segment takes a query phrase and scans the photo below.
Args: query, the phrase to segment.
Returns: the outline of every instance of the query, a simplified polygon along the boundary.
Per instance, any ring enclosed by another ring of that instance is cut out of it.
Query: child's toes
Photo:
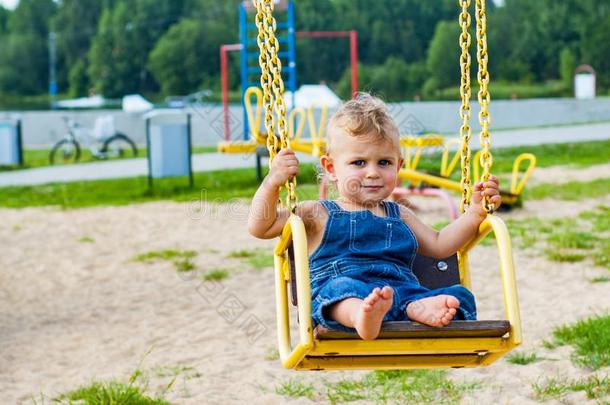
[[[458,311],[454,308],[450,308],[449,307],[448,312],[451,316],[454,316],[457,312]]]

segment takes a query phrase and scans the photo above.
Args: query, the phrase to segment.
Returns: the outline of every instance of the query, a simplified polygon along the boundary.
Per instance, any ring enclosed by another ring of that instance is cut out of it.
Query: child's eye
[[[379,163],[380,166],[389,166],[393,163],[389,160],[380,160]]]
[[[358,166],[360,167],[365,165],[365,161],[363,160],[356,160],[352,162],[353,165]]]

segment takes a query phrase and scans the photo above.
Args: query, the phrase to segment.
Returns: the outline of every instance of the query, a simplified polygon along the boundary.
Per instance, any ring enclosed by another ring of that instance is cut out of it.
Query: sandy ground
[[[275,394],[275,387],[292,377],[316,382],[361,376],[363,372],[297,373],[283,370],[277,360],[266,359],[276,345],[273,279],[272,269],[255,270],[244,261],[226,256],[237,249],[271,248],[273,241],[258,241],[248,235],[245,225],[247,206],[241,203],[210,205],[195,201],[190,203],[157,202],[148,204],[63,211],[52,208],[11,210],[0,210],[0,404],[52,403],[50,398],[96,380],[126,380],[137,368],[142,371],[150,393],[163,393],[166,399],[177,404],[258,403],[262,404],[311,403],[307,398],[294,399]],[[526,353],[537,352],[545,360],[525,366],[513,365],[502,359],[488,368],[451,370],[450,377],[457,381],[479,382],[479,387],[464,396],[463,403],[521,404],[534,403],[532,384],[551,377],[579,377],[589,373],[571,364],[569,347],[547,350],[541,344],[557,326],[609,310],[608,283],[590,283],[587,279],[609,273],[586,262],[573,264],[549,262],[532,250],[515,250],[515,255],[525,343],[519,350]],[[494,248],[483,245],[472,254],[473,288],[479,304],[480,319],[503,318],[503,301]],[[573,215],[602,203],[610,205],[610,196],[604,199],[567,202],[547,200],[526,202],[525,208],[502,216],[518,218]],[[137,254],[164,249],[196,250],[196,271],[178,274],[170,262],[143,263],[132,260]],[[415,202],[427,208],[422,217],[433,224],[447,216],[441,201],[431,199]],[[220,282],[201,282],[201,274],[216,268],[227,268],[232,276]],[[570,169],[556,169],[536,172],[535,181],[559,181]],[[583,392],[566,396],[565,403],[586,403]],[[608,165],[584,171],[595,177],[601,170],[610,176]]]

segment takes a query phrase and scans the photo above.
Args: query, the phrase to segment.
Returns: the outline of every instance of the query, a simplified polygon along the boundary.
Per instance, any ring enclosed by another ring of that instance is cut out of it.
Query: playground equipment
[[[243,141],[250,140],[251,128],[251,122],[247,117],[246,104],[248,89],[258,86],[258,79],[252,79],[261,73],[261,69],[258,65],[258,59],[257,36],[251,34],[258,31],[256,24],[248,22],[248,12],[253,9],[249,1],[245,1],[240,4],[239,13],[240,43],[220,45],[222,99],[223,103],[224,135],[226,143],[235,139],[231,137],[229,105],[229,87],[228,72],[229,62],[228,53],[234,51],[240,51],[241,57],[241,78],[242,98],[244,102],[243,121]],[[351,78],[351,90],[354,95],[358,89],[358,36],[357,31],[296,31],[295,24],[295,6],[293,0],[278,0],[274,6],[276,10],[285,11],[285,20],[276,22],[276,29],[281,31],[282,35],[277,37],[278,42],[286,45],[287,50],[278,53],[278,57],[282,64],[282,72],[287,74],[286,80],[288,89],[293,95],[292,106],[295,106],[294,94],[297,90],[296,74],[297,70],[296,53],[296,38],[349,38]]]
[[[435,328],[409,322],[397,322],[385,323],[378,339],[371,341],[360,340],[357,336],[337,331],[313,330],[311,319],[311,303],[307,241],[304,224],[296,214],[296,178],[287,182],[286,208],[290,209],[291,215],[274,250],[278,338],[280,358],[284,367],[298,370],[400,368],[470,367],[489,365],[522,342],[521,325],[510,239],[506,226],[501,219],[493,215],[493,206],[485,200],[487,216],[481,225],[477,236],[454,256],[441,260],[419,257],[414,266],[415,273],[423,276],[420,281],[431,288],[457,281],[470,288],[468,257],[470,250],[492,230],[496,237],[507,321],[454,321],[447,327]],[[275,36],[275,25],[272,0],[253,0],[257,10],[258,43],[260,51],[261,81],[264,97],[265,123],[270,161],[281,148],[291,147],[286,119],[280,63],[278,58],[279,44]],[[461,0],[460,24],[462,29],[460,39],[461,53],[462,141],[460,152],[462,171],[462,212],[469,203],[471,191],[470,180],[470,111],[469,102],[471,94],[470,81],[469,29],[471,20],[469,10],[470,0]],[[491,166],[488,105],[490,100],[488,89],[486,25],[485,0],[476,0],[476,26],[480,113],[483,181],[488,179]],[[297,305],[299,341],[293,348],[290,335],[288,283],[291,287],[293,303]]]

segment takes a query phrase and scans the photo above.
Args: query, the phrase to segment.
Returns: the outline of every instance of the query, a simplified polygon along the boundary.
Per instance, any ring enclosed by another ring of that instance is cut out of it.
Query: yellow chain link
[[[461,168],[462,174],[461,178],[462,198],[460,205],[461,213],[469,205],[471,196],[470,173],[470,160],[471,154],[469,146],[471,135],[471,128],[469,122],[471,115],[471,109],[470,105],[471,91],[470,76],[471,58],[469,52],[471,41],[469,30],[471,23],[471,17],[468,10],[472,0],[460,0],[462,10],[459,16],[459,22],[462,30],[459,39],[460,46],[462,51],[460,56],[461,78],[460,92],[461,100],[460,117],[462,120],[462,124],[460,128],[461,150]]]
[[[486,31],[486,15],[485,0],[476,0],[476,6],[475,10],[476,18],[477,53],[478,69],[477,77],[479,85],[478,99],[481,109],[479,115],[479,121],[481,128],[479,138],[481,146],[480,163],[483,169],[481,181],[486,182],[490,175],[490,170],[493,163],[493,159],[490,151],[491,139],[489,132],[489,126],[491,122],[491,117],[488,110],[491,98],[488,88],[489,83],[488,60],[487,38]],[[488,213],[493,213],[493,205],[490,201],[488,196],[485,197],[483,206]]]
[[[270,157],[269,164],[271,165],[273,159],[280,148],[290,148],[290,142],[287,129],[286,110],[284,99],[284,83],[281,75],[282,65],[278,56],[279,50],[279,42],[275,35],[277,24],[273,16],[274,4],[272,0],[252,0],[257,10],[256,23],[258,30],[257,42],[260,50],[259,63],[261,67],[261,84],[264,93],[263,102],[265,109],[265,126],[267,130],[267,145]],[[286,204],[293,213],[296,209],[297,204],[296,191],[296,176],[286,182],[287,191]],[[277,121],[278,137],[275,133],[275,125]]]

